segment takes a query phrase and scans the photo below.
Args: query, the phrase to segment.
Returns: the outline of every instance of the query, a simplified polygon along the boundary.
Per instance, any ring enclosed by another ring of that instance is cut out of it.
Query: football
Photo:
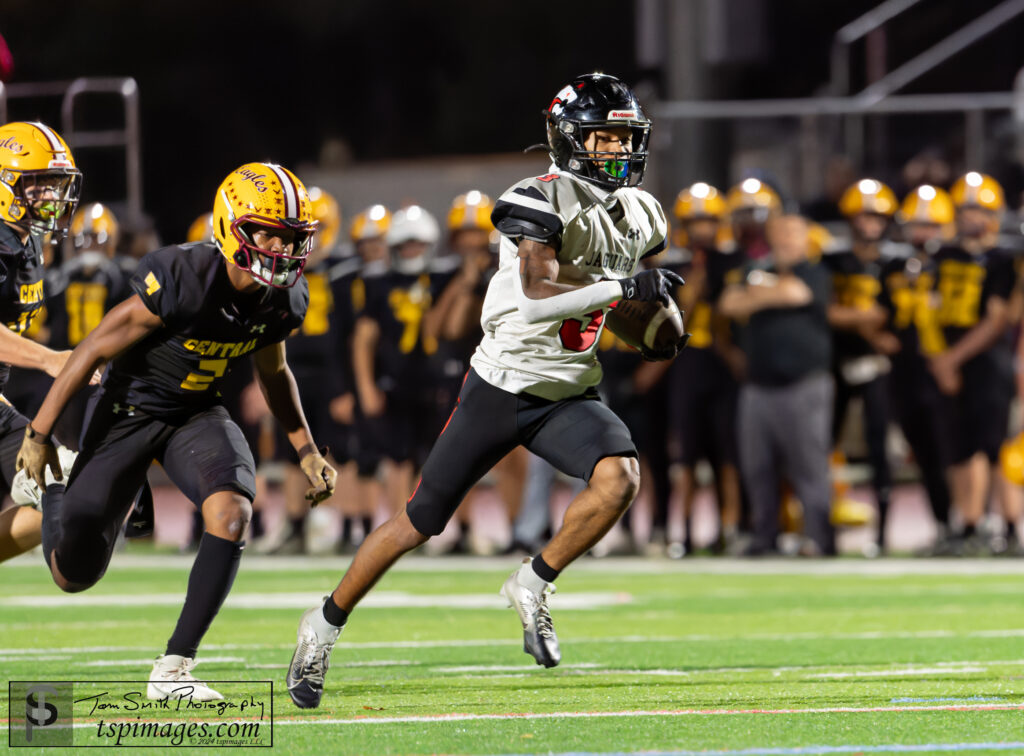
[[[644,347],[655,350],[662,350],[676,344],[684,334],[683,314],[673,301],[668,308],[659,302],[631,300],[622,300],[606,316],[606,325],[614,334],[628,344],[638,349]]]

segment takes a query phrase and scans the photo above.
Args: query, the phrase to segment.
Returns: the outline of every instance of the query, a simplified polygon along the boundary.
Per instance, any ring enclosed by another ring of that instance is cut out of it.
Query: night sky
[[[67,79],[79,76],[133,76],[141,92],[145,205],[166,237],[178,235],[195,214],[197,194],[208,195],[229,169],[249,160],[273,159],[289,166],[318,161],[325,140],[344,140],[357,161],[436,155],[509,152],[541,139],[541,111],[561,85],[578,73],[599,69],[633,82],[643,76],[659,85],[662,71],[636,69],[633,3],[622,1],[416,2],[412,0],[332,0],[227,2],[184,0],[168,3],[104,0],[74,3],[4,0],[0,29],[15,57],[15,73],[10,83]],[[808,96],[827,80],[828,47],[835,29],[876,3],[869,1],[767,0],[769,25],[765,58],[759,62],[714,70],[715,90],[722,97]],[[1020,57],[1017,35],[996,36],[986,50],[919,82],[915,91],[1009,88]],[[892,64],[900,63],[900,49],[919,50],[963,21],[963,2],[935,2],[929,16],[891,32]],[[111,153],[82,151],[78,159],[85,173],[84,199],[98,199],[120,190],[122,163]],[[40,118],[60,127],[55,101],[11,101],[11,119]],[[99,127],[110,122],[112,101],[97,100],[82,112],[87,123]],[[996,1],[971,2],[968,18]]]

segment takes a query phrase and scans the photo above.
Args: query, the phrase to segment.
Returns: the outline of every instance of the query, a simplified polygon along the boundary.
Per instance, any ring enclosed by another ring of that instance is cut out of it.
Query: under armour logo
[[[626,237],[631,240],[635,240],[641,237],[640,230],[633,228],[629,228],[626,233]]]
[[[259,324],[251,326],[250,333],[256,333],[263,334],[266,328],[266,324]]]
[[[114,402],[113,409],[114,414],[125,414],[128,416],[134,416],[136,407],[133,405],[123,405],[118,402]]]

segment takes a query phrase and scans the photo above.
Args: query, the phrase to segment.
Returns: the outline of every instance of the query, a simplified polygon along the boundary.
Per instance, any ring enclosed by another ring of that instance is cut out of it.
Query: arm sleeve
[[[571,317],[575,317],[606,307],[622,298],[622,285],[617,281],[602,281],[582,287],[578,289],[542,299],[532,299],[526,296],[520,276],[513,275],[518,310],[526,322],[532,324],[564,320]]]

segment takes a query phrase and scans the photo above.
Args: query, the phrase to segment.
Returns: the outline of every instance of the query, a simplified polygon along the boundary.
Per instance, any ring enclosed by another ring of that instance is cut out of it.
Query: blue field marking
[[[828,746],[824,745],[786,748],[755,748],[735,750],[636,751],[630,752],[563,752],[552,756],[806,756],[812,756],[817,754],[876,753],[916,753],[927,752],[934,753],[982,751],[1024,751],[1024,742],[1008,742],[1004,743],[970,743],[851,745]]]

